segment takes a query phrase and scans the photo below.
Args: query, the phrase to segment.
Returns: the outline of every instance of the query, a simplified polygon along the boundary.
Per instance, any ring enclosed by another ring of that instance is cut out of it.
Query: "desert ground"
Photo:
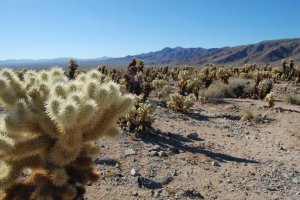
[[[266,108],[266,103],[262,100],[240,99],[224,99],[216,103],[201,104],[197,103],[186,113],[171,112],[163,103],[154,98],[150,98],[150,102],[157,106],[154,116],[153,129],[134,133],[125,130],[115,139],[104,138],[97,141],[102,151],[95,161],[95,165],[101,176],[99,181],[87,187],[86,200],[100,199],[204,199],[270,199],[275,200],[288,199],[293,200],[300,199],[300,106],[287,104],[277,99],[274,109]],[[240,120],[245,108],[251,108],[257,116],[263,116],[261,122],[244,121]],[[292,91],[299,93],[299,87],[295,87]]]

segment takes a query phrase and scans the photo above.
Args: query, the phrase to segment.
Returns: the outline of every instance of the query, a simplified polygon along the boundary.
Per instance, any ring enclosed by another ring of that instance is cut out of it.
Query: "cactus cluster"
[[[98,152],[98,148],[93,141],[104,135],[112,136],[118,133],[117,119],[129,111],[133,103],[133,97],[129,95],[121,95],[118,85],[112,82],[101,83],[102,74],[96,70],[92,70],[84,74],[80,74],[73,80],[69,81],[61,68],[53,68],[49,70],[36,71],[28,70],[24,75],[24,80],[20,80],[11,69],[0,69],[0,105],[7,111],[0,124],[0,199],[8,200],[41,199],[50,199],[73,200],[84,193],[84,186],[88,183],[96,181],[99,177],[93,166],[93,158]],[[24,170],[29,170],[31,174],[27,177],[20,178]]]
[[[191,108],[194,104],[193,100],[188,96],[184,96],[177,93],[176,93],[169,95],[169,100],[167,102],[167,107],[171,110],[177,111],[179,112],[183,112]]]
[[[120,118],[120,124],[122,128],[128,127],[130,131],[136,130],[140,131],[144,131],[147,128],[151,128],[154,120],[153,114],[156,108],[153,104],[143,102],[143,97],[141,96],[136,96],[135,104],[125,117]]]

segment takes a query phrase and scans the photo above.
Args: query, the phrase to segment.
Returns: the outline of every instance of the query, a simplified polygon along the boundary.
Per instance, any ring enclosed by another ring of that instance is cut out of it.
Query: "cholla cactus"
[[[158,99],[165,98],[170,92],[170,87],[168,81],[161,79],[156,79],[152,81],[152,83],[154,90],[155,95]]]
[[[294,60],[292,59],[283,59],[282,62],[282,69],[284,76],[285,79],[287,80],[291,80],[292,76],[293,76],[295,71],[294,64]]]
[[[178,76],[179,80],[178,85],[179,90],[179,94],[184,95],[187,89],[187,84],[188,84],[187,82],[190,78],[190,74],[188,70],[183,70],[181,71],[180,71]]]
[[[261,80],[256,88],[257,94],[260,99],[262,99],[271,91],[273,83],[272,85],[272,81],[268,80],[263,80],[262,82]]]
[[[75,77],[76,70],[78,69],[78,65],[76,60],[74,59],[70,59],[69,61],[68,68],[69,70],[68,75],[69,79],[74,79]]]
[[[126,116],[121,118],[120,121],[121,128],[128,127],[130,131],[137,130],[143,131],[144,130],[148,127],[149,128],[151,127],[152,123],[154,120],[153,114],[155,110],[155,106],[149,103],[143,103],[143,96],[136,96],[135,105],[129,112]]]
[[[98,148],[93,141],[104,135],[112,136],[118,133],[119,129],[116,123],[118,118],[129,111],[133,102],[133,97],[129,95],[121,95],[118,85],[112,82],[100,84],[102,74],[95,69],[79,76],[74,80],[68,81],[62,69],[54,68],[47,71],[43,70],[39,72],[29,70],[24,75],[24,81],[19,80],[16,74],[10,69],[0,70],[0,104],[7,112],[0,122],[0,195],[4,200],[43,199],[54,199],[73,200],[84,193],[84,186],[89,182],[93,182],[98,179],[98,175],[94,170],[92,158],[98,153]],[[30,169],[31,173],[29,177],[19,179],[24,169]]]
[[[224,68],[225,67],[223,67],[219,68],[216,72],[216,75],[218,79],[222,80],[223,83],[228,84],[228,80],[231,76],[230,72],[229,70]]]
[[[169,101],[167,103],[168,108],[175,111],[179,111],[182,112],[187,110],[193,106],[194,104],[192,100],[189,96],[183,96],[177,93],[176,93],[169,95]]]
[[[202,83],[200,79],[196,77],[187,81],[187,87],[188,93],[193,93],[198,101],[199,99],[199,91],[202,86]]]
[[[270,93],[266,95],[265,99],[265,103],[266,101],[268,103],[268,107],[270,108],[274,107],[275,103],[275,97],[276,99],[274,92],[270,92]]]

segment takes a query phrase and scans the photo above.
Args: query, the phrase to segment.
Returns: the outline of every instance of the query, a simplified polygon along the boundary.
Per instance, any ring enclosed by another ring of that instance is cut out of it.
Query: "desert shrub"
[[[254,82],[253,80],[245,79],[233,78],[235,79],[229,79],[229,84],[228,82],[229,88],[229,89],[234,96],[237,97],[243,97],[241,98],[251,97],[252,93],[254,92],[255,86]]]
[[[121,95],[118,85],[112,82],[104,83],[100,82],[102,75],[96,70],[92,70],[71,80],[66,77],[63,70],[59,68],[48,69],[37,72],[30,70],[24,74],[24,81],[21,81],[13,71],[9,69],[0,70],[0,105],[5,108],[7,112],[1,120],[0,135],[0,195],[4,200],[43,199],[56,199],[71,200],[76,199],[84,193],[86,184],[97,180],[99,176],[93,165],[93,158],[98,152],[98,146],[93,142],[103,135],[113,136],[120,132],[116,122],[118,118],[129,111],[133,102],[133,97],[129,95]],[[19,178],[25,169],[30,169],[30,176]]]
[[[254,112],[253,109],[249,108],[245,108],[242,112],[241,120],[244,121],[251,121],[257,123],[260,121],[261,121],[261,117]]]
[[[298,94],[288,94],[284,96],[284,102],[291,104],[300,105],[300,95]]]
[[[200,92],[200,95],[206,99],[209,100],[224,98],[228,98],[233,96],[232,92],[229,86],[230,85],[224,84],[224,83],[220,81],[215,81],[217,82],[212,83],[207,89]]]
[[[188,96],[184,96],[177,93],[176,93],[169,95],[169,100],[167,101],[167,105],[169,109],[176,111],[183,112],[191,108],[194,104],[193,100]]]

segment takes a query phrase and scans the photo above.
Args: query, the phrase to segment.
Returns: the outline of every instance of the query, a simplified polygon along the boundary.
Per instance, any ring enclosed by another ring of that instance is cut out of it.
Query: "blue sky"
[[[0,60],[29,58],[33,59],[62,57],[93,58],[105,56],[118,57],[160,50],[165,47],[199,47],[210,48],[254,43],[268,39],[291,38],[300,37],[300,0],[294,0],[118,0],[0,0]]]

